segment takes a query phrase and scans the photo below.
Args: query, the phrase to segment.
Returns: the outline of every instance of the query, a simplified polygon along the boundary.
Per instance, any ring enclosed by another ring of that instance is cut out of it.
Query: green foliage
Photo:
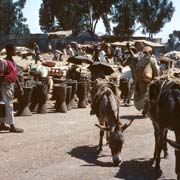
[[[92,12],[92,21],[91,28],[94,33],[96,28],[97,23],[100,19],[101,17],[102,19],[107,33],[110,34],[111,30],[110,21],[111,23],[109,16],[108,18],[108,14],[110,17],[113,13],[113,5],[114,5],[120,0],[101,0],[99,1],[95,0],[91,0]]]
[[[98,22],[101,18],[103,21],[107,34],[111,34],[111,28],[110,23],[118,24],[113,29],[113,33],[118,36],[120,36],[125,39],[129,39],[135,31],[135,25],[137,22],[141,24],[144,33],[149,33],[150,36],[159,32],[163,28],[166,23],[170,21],[173,15],[175,9],[174,9],[172,1],[168,0],[98,0],[100,1],[94,0],[43,0],[40,10],[40,23],[41,29],[45,32],[49,32],[61,29],[64,30],[72,30],[74,35],[76,35],[83,30],[87,29],[91,30],[92,34],[94,33]]]
[[[112,22],[118,24],[116,25],[118,26],[114,27],[113,32],[114,34],[123,38],[123,39],[127,39],[131,38],[134,32],[134,31],[136,20],[138,13],[138,0],[120,0],[114,7],[114,13],[112,18]]]
[[[152,35],[158,33],[164,26],[168,21],[169,23],[171,19],[175,10],[175,9],[173,6],[173,5],[172,1],[168,0],[141,0],[139,4],[139,13],[138,22],[141,23],[143,29],[143,33],[149,33],[149,36],[152,37]]]
[[[95,0],[60,0],[62,1],[56,0],[43,0],[40,10],[40,24],[41,28],[44,32],[48,32],[53,31],[53,26],[60,28],[64,30],[72,30],[74,35],[76,35],[81,31],[86,29],[90,29],[93,33],[95,30],[97,23],[100,18],[102,18],[108,33],[110,33],[110,22],[108,16],[111,12],[112,4],[118,0],[103,0],[99,1]],[[54,23],[54,19],[56,19],[56,24]]]
[[[11,0],[0,0],[0,23],[1,21],[0,28],[0,32],[1,36],[3,34],[7,35],[11,33],[23,34],[28,33],[30,32],[28,27],[29,26],[25,24],[26,20],[23,16],[22,9],[23,9],[26,2],[26,0],[20,0],[13,3],[13,1]]]
[[[54,31],[56,27],[55,27],[54,23],[55,25],[54,11],[52,5],[53,5],[51,0],[43,0],[43,4],[42,2],[39,12],[40,19],[39,17],[39,23],[41,26],[41,30],[44,32],[49,32]]]
[[[68,30],[72,29],[74,33],[78,32],[79,28],[81,28],[83,25],[83,20],[84,22],[86,16],[83,13],[83,7],[77,2],[79,1],[61,0],[62,1],[54,0],[43,0],[40,10],[40,22],[41,30],[43,30],[45,32],[49,32],[54,31],[59,29]]]

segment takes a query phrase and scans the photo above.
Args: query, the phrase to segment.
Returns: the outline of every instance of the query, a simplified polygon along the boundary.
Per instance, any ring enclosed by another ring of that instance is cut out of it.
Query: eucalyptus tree
[[[79,30],[79,29],[82,25],[82,20],[84,20],[83,11],[83,7],[79,4],[78,0],[60,0],[62,1],[56,0],[43,0],[40,10],[40,21],[41,30],[43,30],[45,32],[50,32],[58,29],[69,30],[71,29],[75,35]]]
[[[29,34],[30,32],[28,25],[26,23],[27,19],[25,18],[24,18],[22,10],[24,8],[26,1],[27,0],[20,0],[13,3],[12,23],[10,32],[20,34]]]
[[[136,20],[138,13],[138,0],[119,0],[119,2],[114,5],[114,12],[112,18],[112,22],[116,24],[117,24],[113,29],[113,34],[114,34],[121,37],[123,39],[127,39],[131,38],[135,30]]]
[[[90,2],[91,8],[92,13],[91,11],[92,20],[91,27],[92,32],[95,32],[96,27],[98,22],[100,19],[101,17],[102,19],[107,33],[110,33],[111,31],[111,27],[110,25],[111,21],[111,17],[114,11],[113,10],[114,5],[120,0],[102,0],[98,1],[94,0],[91,0],[91,4]]]
[[[20,34],[29,33],[29,30],[28,25],[25,24],[26,20],[23,16],[22,9],[23,9],[26,2],[26,0],[21,0],[13,2],[12,0],[0,0],[0,32],[1,36],[7,35],[11,33],[16,33]]]
[[[44,32],[50,32],[54,30],[55,26],[55,16],[53,6],[53,4],[51,0],[43,0],[43,3],[42,1],[41,6],[39,12],[39,19],[40,29]]]
[[[0,0],[0,23],[1,21],[0,25],[0,29],[1,35],[5,34],[9,34],[10,32],[10,31],[12,24],[13,20],[12,16],[14,11],[14,9],[13,5],[12,0]]]
[[[155,34],[161,31],[161,30],[167,22],[170,22],[172,17],[175,10],[175,9],[173,6],[173,2],[170,0],[141,0],[139,4],[139,12],[138,21],[141,25],[143,29],[142,33],[147,34],[145,33],[149,33],[149,37],[152,37],[154,33]]]
[[[107,31],[108,32],[110,32],[110,19],[108,15],[111,14],[113,4],[118,1],[116,0],[99,0],[101,1],[93,0],[60,0],[62,1],[56,0],[43,0],[40,10],[40,25],[42,30],[45,31],[52,31],[52,27],[56,23],[58,23],[58,28],[60,28],[64,30],[73,30],[73,34],[78,34],[78,32],[83,30],[85,29],[89,29],[92,31],[92,35],[95,32],[96,26],[101,17],[102,18]]]

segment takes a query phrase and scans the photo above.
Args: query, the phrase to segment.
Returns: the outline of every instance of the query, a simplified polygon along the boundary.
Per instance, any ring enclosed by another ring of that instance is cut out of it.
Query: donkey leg
[[[157,147],[156,160],[155,169],[159,171],[160,169],[160,164],[161,158],[160,157],[163,146],[163,139],[165,130],[164,132],[164,130],[160,130],[160,134],[157,144],[158,142]]]
[[[109,143],[109,132],[106,132],[106,145],[110,144]],[[108,127],[108,123],[106,121],[105,123],[106,127]]]
[[[177,175],[177,180],[180,180],[180,151],[179,150],[175,150],[176,163],[175,166],[175,171]],[[175,131],[176,141],[179,145],[180,143],[180,133],[176,132]]]
[[[155,160],[156,160],[158,148],[159,141],[160,137],[160,133],[159,129],[156,125],[156,124],[153,123],[154,131],[155,144],[154,149],[153,162],[153,164]]]
[[[167,159],[168,159],[169,155],[167,145],[167,141],[166,140],[168,131],[166,128],[163,139],[163,144],[164,158]]]
[[[100,136],[99,142],[98,149],[99,152],[102,151],[103,141],[104,131],[102,130],[101,129],[99,134]]]

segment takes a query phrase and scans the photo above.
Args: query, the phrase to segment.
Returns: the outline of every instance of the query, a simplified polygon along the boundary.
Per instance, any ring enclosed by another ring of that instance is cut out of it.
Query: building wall
[[[17,46],[24,46],[29,48],[33,48],[33,43],[36,42],[39,46],[39,47],[42,52],[47,51],[48,43],[47,38],[48,40],[48,38],[47,34],[32,34],[26,35],[14,34],[10,34],[12,35],[8,35],[4,40],[5,41],[1,41],[2,46],[3,45],[7,43],[8,42],[10,42],[16,45]]]

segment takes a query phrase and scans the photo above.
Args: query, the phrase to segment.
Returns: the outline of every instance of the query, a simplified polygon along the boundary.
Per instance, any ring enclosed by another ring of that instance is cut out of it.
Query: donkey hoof
[[[156,164],[155,169],[156,174],[160,176],[162,174],[162,170],[161,170],[159,165],[157,165]]]
[[[102,151],[102,147],[100,146],[97,147],[97,152],[100,153]]]
[[[115,166],[119,166],[121,163],[121,161],[119,160],[113,160],[113,165]]]
[[[150,162],[154,168],[155,164],[155,158],[151,158],[150,161]]]

